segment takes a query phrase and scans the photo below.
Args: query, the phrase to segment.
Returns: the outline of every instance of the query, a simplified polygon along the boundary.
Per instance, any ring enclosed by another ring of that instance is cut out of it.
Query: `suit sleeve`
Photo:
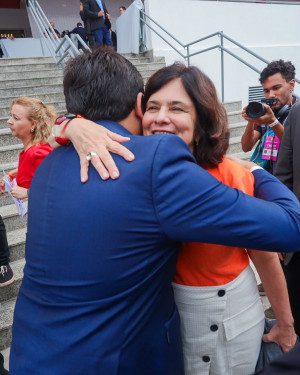
[[[189,150],[182,140],[177,137],[167,136],[161,139],[153,161],[152,177],[153,200],[157,217],[163,231],[167,237],[180,241],[204,242],[262,250],[279,251],[297,251],[300,243],[300,205],[294,194],[269,173],[263,170],[257,170],[253,173],[255,178],[255,194],[259,199],[247,195],[238,190],[224,185],[195,163],[194,159]]]
[[[285,124],[283,138],[280,147],[277,164],[275,172],[275,176],[290,189],[292,190],[293,186],[293,154],[292,137],[291,133],[292,131],[292,127],[295,122],[295,117],[300,115],[299,111],[300,109],[300,105],[295,105],[297,106],[292,107],[291,111],[289,115]]]
[[[99,12],[97,11],[92,11],[90,6],[90,2],[88,0],[84,0],[83,2],[83,6],[84,14],[86,18],[92,18],[96,19],[99,18]]]

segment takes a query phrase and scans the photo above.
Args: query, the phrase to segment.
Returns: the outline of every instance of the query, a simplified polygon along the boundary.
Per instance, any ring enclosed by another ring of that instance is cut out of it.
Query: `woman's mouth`
[[[152,134],[175,134],[173,132],[161,130],[162,131],[157,130],[152,132],[154,133]]]

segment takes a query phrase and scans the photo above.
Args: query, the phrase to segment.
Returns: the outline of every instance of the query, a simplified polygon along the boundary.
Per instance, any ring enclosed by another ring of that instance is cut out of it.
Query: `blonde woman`
[[[54,108],[46,105],[38,99],[26,97],[20,97],[13,101],[10,108],[11,110],[10,117],[8,121],[12,135],[18,138],[22,141],[24,148],[19,157],[19,164],[17,168],[9,172],[9,176],[16,179],[17,185],[10,191],[15,198],[23,199],[28,197],[28,191],[30,187],[31,181],[36,170],[45,157],[53,150],[46,142],[51,132],[51,128],[56,117],[56,112]],[[1,180],[0,185],[1,192],[4,192],[4,184]]]
[[[45,157],[53,150],[46,142],[51,132],[51,128],[56,117],[56,112],[54,108],[46,105],[37,99],[26,97],[20,97],[12,102],[10,109],[11,110],[10,117],[8,121],[12,135],[18,138],[22,141],[24,148],[20,154],[18,168],[7,173],[12,180],[16,177],[16,185],[12,188],[11,193],[15,198],[23,199],[28,197],[30,185],[34,174],[36,170]],[[1,218],[1,237],[5,245],[0,247],[0,287],[4,287],[12,283],[14,280],[13,272],[9,264],[9,258],[10,254],[7,244],[5,228]],[[0,190],[3,194],[5,190],[3,180],[0,180]]]

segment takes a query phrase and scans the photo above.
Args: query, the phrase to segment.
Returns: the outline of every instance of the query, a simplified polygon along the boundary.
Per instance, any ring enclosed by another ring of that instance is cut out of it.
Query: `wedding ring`
[[[95,152],[89,152],[86,156],[87,161],[90,161],[92,158],[92,156],[97,156],[97,153]]]

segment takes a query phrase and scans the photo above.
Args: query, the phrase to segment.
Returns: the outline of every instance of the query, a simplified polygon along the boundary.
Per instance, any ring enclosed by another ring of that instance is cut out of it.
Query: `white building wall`
[[[270,61],[279,59],[290,60],[295,64],[300,78],[300,26],[299,19],[300,5],[277,5],[250,3],[242,3],[194,0],[146,0],[146,9],[150,9],[148,14],[184,44],[191,42],[217,31],[222,31],[233,39]],[[248,101],[248,86],[259,86],[258,74],[246,67],[229,55],[225,53],[225,101],[241,99],[245,105]],[[191,58],[191,63],[198,66],[212,78],[221,98],[220,61],[220,53],[217,49]],[[178,61],[183,60],[178,54],[171,50],[169,46],[152,32],[152,42],[155,56],[165,56],[168,64]],[[230,43],[225,41],[224,46],[260,70],[266,65],[240,51]],[[190,52],[194,52],[198,49],[205,49],[220,43],[219,37],[215,37],[198,44]],[[296,93],[300,96],[300,85],[296,85]]]

